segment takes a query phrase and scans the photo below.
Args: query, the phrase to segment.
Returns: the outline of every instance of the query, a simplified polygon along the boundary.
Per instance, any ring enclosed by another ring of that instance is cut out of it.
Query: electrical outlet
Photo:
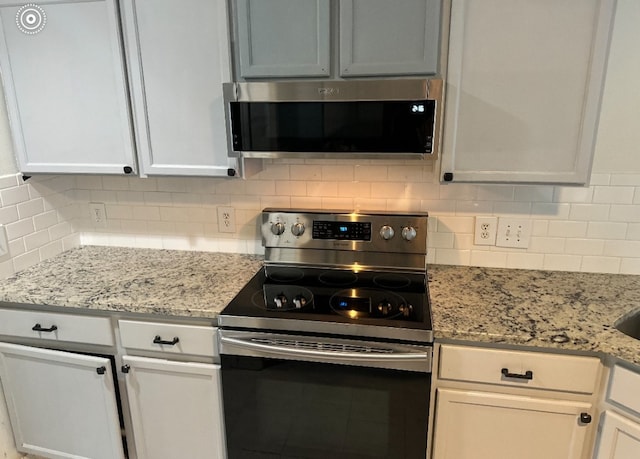
[[[107,227],[105,204],[104,203],[90,202],[89,207],[91,220],[96,227]]]
[[[7,235],[6,233],[6,229],[4,225],[0,225],[0,262],[10,258],[9,248]]]
[[[500,218],[498,223],[496,245],[502,247],[528,248],[531,234],[531,230],[532,224],[530,220],[513,218]]]
[[[218,220],[218,224],[219,232],[224,233],[236,233],[235,210],[233,207],[217,207]]]
[[[474,245],[495,245],[496,240],[498,217],[475,217]]]

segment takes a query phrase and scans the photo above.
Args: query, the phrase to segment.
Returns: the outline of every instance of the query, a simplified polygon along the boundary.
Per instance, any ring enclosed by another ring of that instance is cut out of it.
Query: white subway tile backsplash
[[[611,257],[596,257],[584,256],[582,262],[580,270],[584,272],[599,272],[618,273],[620,268],[621,262],[621,258]]]
[[[581,238],[586,235],[588,223],[579,221],[570,221],[552,220],[548,222],[547,235],[551,237]]]
[[[635,187],[613,186],[596,186],[594,191],[593,200],[594,203],[627,204],[631,204],[633,201]]]
[[[445,233],[440,232],[436,233],[432,233],[428,239],[428,246],[434,248],[453,248],[454,246],[455,237],[454,233]]]
[[[143,191],[141,192],[150,191],[157,191],[157,183],[156,178],[146,177],[148,178],[129,177],[129,189],[133,191]],[[197,178],[193,180],[198,180]]]
[[[543,269],[548,270],[573,271],[579,271],[581,267],[582,261],[582,257],[575,255],[553,254],[545,254],[544,256]]]
[[[27,186],[19,186],[16,187],[4,189],[0,191],[0,197],[3,206],[7,206],[11,205],[25,202],[30,199],[30,195]]]
[[[338,182],[332,181],[328,182],[316,181],[307,182],[307,195],[317,197],[338,197]]]
[[[611,174],[601,173],[592,173],[590,181],[590,185],[593,186],[607,186],[611,184]]]
[[[469,265],[471,261],[471,250],[445,249],[441,249],[433,249],[429,254],[434,253],[433,260],[428,263],[433,263],[449,265]]]
[[[65,237],[71,235],[73,231],[72,226],[69,222],[61,222],[48,228],[49,233],[51,240],[63,239]]]
[[[0,224],[4,224],[4,225],[18,221],[19,218],[17,210],[17,206],[9,206],[5,207],[0,207]]]
[[[38,250],[35,250],[13,257],[13,263],[15,271],[16,272],[20,271],[36,264],[41,261],[40,254]]]
[[[320,167],[321,176],[321,180],[326,181],[351,181],[355,179],[354,167],[348,165],[344,166],[340,165],[328,165]]]
[[[571,208],[568,219],[584,221],[605,221],[609,220],[609,215],[611,207],[607,204],[571,204]]]
[[[553,201],[559,203],[588,203],[592,202],[593,192],[593,188],[581,187],[555,187]]]
[[[533,237],[532,235],[530,242],[528,250],[531,252],[547,254],[559,254],[565,252],[565,245],[566,239],[558,237]]]
[[[599,239],[625,239],[627,236],[628,223],[602,222],[588,222],[587,237]]]
[[[603,255],[604,253],[605,240],[572,238],[568,238],[565,243],[565,251],[567,254],[586,255]]]
[[[612,205],[611,208],[609,218],[610,221],[635,223],[640,221],[640,205]]]
[[[611,174],[611,180],[610,184],[616,186],[636,186],[634,187],[640,186],[640,174],[632,173],[618,173],[614,174]]]
[[[620,274],[627,274],[640,275],[640,258],[622,258],[620,266]]]
[[[514,198],[515,189],[514,186],[504,185],[482,185],[477,187],[477,200],[484,201],[512,201]]]
[[[458,215],[468,215],[472,216],[489,214],[489,215],[493,213],[493,203],[489,201],[456,201],[455,208],[455,213]]]
[[[116,191],[123,190],[129,190],[130,188],[129,181],[129,177],[111,176],[103,176],[102,179],[103,185],[103,189],[106,190]]]
[[[544,265],[544,255],[542,254],[529,253],[517,252],[507,253],[507,258],[506,267],[516,269],[543,269]]]
[[[19,182],[19,177],[15,174],[10,174],[12,175],[8,175],[0,176],[0,190],[1,190],[18,186]]]
[[[35,228],[32,219],[25,219],[27,220],[22,220],[12,223],[6,225],[6,230],[7,236],[9,241],[22,237],[35,231]]]
[[[44,212],[44,202],[42,198],[37,198],[32,200],[18,204],[17,206],[18,215],[20,219],[23,219],[35,216]]]
[[[499,215],[505,216],[516,217],[529,216],[532,211],[532,204],[528,202],[515,202],[497,201],[493,203],[493,210],[494,214]]]
[[[315,166],[305,165],[290,165],[290,177],[295,180],[312,181],[318,181],[322,179],[321,174],[321,169]],[[386,168],[385,171],[386,174]]]
[[[558,219],[567,220],[571,209],[571,205],[566,203],[536,203],[532,203],[531,214],[536,217],[540,218],[540,217],[548,219]]]
[[[518,201],[533,202],[553,202],[553,187],[547,186],[524,186],[516,186],[514,192],[514,200]]]
[[[609,240],[605,242],[604,251],[604,255],[608,256],[640,258],[640,241],[626,240]]]
[[[471,250],[470,265],[475,266],[491,267],[500,268],[506,268],[507,264],[507,257],[508,253],[504,252],[496,252],[480,250]]]
[[[26,250],[29,251],[39,248],[51,242],[48,230],[41,230],[24,236],[24,242]]]

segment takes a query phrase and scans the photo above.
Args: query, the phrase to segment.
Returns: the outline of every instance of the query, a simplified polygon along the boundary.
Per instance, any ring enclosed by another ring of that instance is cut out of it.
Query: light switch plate
[[[0,261],[4,261],[10,258],[9,248],[7,235],[6,233],[6,229],[4,225],[0,225]]]
[[[531,220],[515,218],[499,218],[497,230],[496,246],[503,247],[524,248],[528,248],[531,234],[532,225]]]

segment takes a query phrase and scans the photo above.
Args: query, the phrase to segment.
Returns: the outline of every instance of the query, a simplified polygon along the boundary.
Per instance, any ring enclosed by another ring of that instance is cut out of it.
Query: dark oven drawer
[[[225,420],[229,459],[242,458],[408,458],[424,458],[426,454],[427,426],[431,373],[325,363],[232,355],[222,355],[222,374]]]

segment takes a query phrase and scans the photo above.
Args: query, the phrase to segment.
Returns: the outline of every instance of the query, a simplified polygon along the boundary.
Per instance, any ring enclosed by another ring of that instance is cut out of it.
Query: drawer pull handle
[[[44,328],[40,325],[42,324],[36,323],[32,328],[33,331],[42,332],[53,332],[57,330],[59,328],[55,325],[52,325],[52,326],[48,328]]]
[[[153,341],[154,344],[169,345],[174,345],[178,343],[179,342],[179,338],[178,337],[174,337],[171,341],[164,340],[159,336],[161,335],[156,335]]]
[[[525,374],[511,373],[509,372],[508,368],[502,368],[501,372],[504,377],[509,378],[523,379],[528,380],[532,380],[533,378],[533,372],[529,370],[524,373]]]

